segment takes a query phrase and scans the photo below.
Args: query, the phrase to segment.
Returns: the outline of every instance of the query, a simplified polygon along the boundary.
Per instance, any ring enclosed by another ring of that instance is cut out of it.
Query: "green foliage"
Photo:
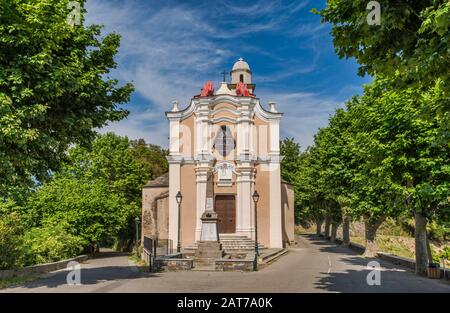
[[[425,110],[429,112],[437,109],[436,101],[440,96],[440,86],[439,81],[432,90],[425,91],[412,88],[402,89],[394,88],[389,80],[377,79],[374,84],[366,88],[364,96],[359,99],[359,105],[354,103],[351,109],[354,114],[354,126],[357,131],[356,137],[357,145],[353,151],[365,160],[362,169],[370,175],[370,188],[381,188],[386,196],[383,200],[390,208],[403,207],[407,204],[407,208],[430,218],[434,215],[448,212],[448,196],[450,173],[448,169],[449,159],[449,146],[436,140],[439,135],[440,121],[438,115],[432,113],[433,118],[424,118]]]
[[[93,180],[70,178],[61,176],[53,177],[51,182],[47,183],[30,198],[29,206],[32,210],[34,215],[39,217],[37,226],[52,227],[60,225],[70,234],[78,236],[88,243],[93,244],[97,243],[105,238],[117,236],[120,230],[125,227],[130,216],[135,216],[136,208],[128,203],[122,196],[111,191],[110,184],[100,180]]]
[[[81,238],[68,233],[62,224],[53,225],[39,228],[33,228],[26,232],[23,241],[23,247],[25,252],[23,256],[24,260],[24,265],[31,265],[43,263],[53,262],[77,256],[81,253],[86,243]]]
[[[16,213],[9,213],[11,214],[0,215],[0,270],[13,268],[17,268],[21,265],[19,261],[23,254],[22,247],[22,236],[24,231],[24,227],[20,220],[20,216]]]
[[[146,173],[149,173],[151,179],[155,179],[163,174],[168,172],[168,162],[166,158],[168,151],[161,148],[159,145],[148,144],[142,139],[130,141],[132,146],[134,154],[137,159],[140,163],[144,165]]]
[[[167,168],[164,150],[155,145],[146,145],[142,139],[137,144],[125,138],[110,133],[96,137],[89,149],[78,145],[68,150],[67,157],[59,172],[54,173],[50,180],[29,195],[23,206],[13,201],[0,202],[0,264],[2,269],[55,261],[77,255],[83,249],[95,244],[117,241],[120,249],[129,249],[135,237],[134,217],[140,216],[141,200],[141,188],[144,183]]]
[[[300,145],[295,142],[293,138],[285,138],[280,144],[280,150],[283,157],[281,164],[281,178],[293,184],[295,189],[295,221],[302,224],[308,223],[310,219],[314,220],[323,218],[320,209],[322,203],[319,198],[320,198],[316,179],[318,168],[312,165],[314,161],[310,150],[303,152],[300,151]]]
[[[450,228],[444,223],[439,222],[441,221],[432,220],[431,222],[427,224],[427,233],[429,237],[431,240],[442,241],[446,240],[446,238],[448,238],[450,234]]]
[[[16,197],[19,186],[32,186],[36,180],[42,181],[48,178],[50,171],[57,170],[66,153],[67,148],[74,143],[87,144],[95,137],[94,128],[104,126],[107,122],[121,120],[128,113],[117,105],[128,101],[133,88],[130,84],[118,88],[118,81],[109,77],[110,70],[116,67],[114,59],[119,46],[120,38],[118,34],[101,34],[101,26],[84,26],[84,8],[81,13],[81,25],[70,26],[67,22],[69,0],[0,0],[0,171],[0,197]],[[78,1],[83,7],[85,1]]]
[[[75,146],[68,151],[67,160],[57,174],[31,197],[29,203],[29,213],[39,222],[33,226],[62,224],[67,232],[80,237],[91,245],[95,244],[112,242],[118,239],[120,249],[129,249],[135,236],[134,218],[140,216],[141,204],[141,189],[145,182],[152,178],[160,170],[164,170],[167,163],[163,150],[156,146],[147,146],[142,139],[139,144],[131,143],[128,138],[110,133],[96,137],[89,149],[81,146]]]
[[[60,172],[60,175],[71,178],[84,179],[88,181],[101,181],[105,184],[109,185],[110,192],[123,196],[128,203],[136,206],[136,212],[140,210],[141,196],[141,188],[146,181],[151,178],[152,172],[149,172],[147,167],[136,152],[128,138],[119,136],[112,133],[98,136],[89,149],[84,147],[78,146],[71,148],[68,152],[68,161]],[[142,152],[148,152],[143,147],[139,146]],[[159,159],[155,162],[162,162]]]
[[[295,181],[296,219],[299,222],[304,224],[310,219],[314,221],[318,221],[323,220],[325,213],[323,193],[320,187],[317,177],[319,174],[319,167],[316,159],[315,158],[316,150],[315,147],[306,151],[299,163],[299,169],[296,174]]]
[[[381,25],[368,25],[366,19],[369,12],[366,8],[368,1],[362,0],[349,1],[345,0],[328,0],[325,8],[319,12],[315,10],[322,18],[322,22],[328,22],[332,24],[332,32],[335,50],[340,58],[349,58],[354,57],[360,65],[359,75],[368,74],[375,76],[382,76],[389,80],[392,85],[399,89],[410,88],[425,91],[431,91],[436,87],[436,82],[440,82],[440,101],[436,101],[437,107],[430,112],[424,111],[433,120],[436,114],[441,118],[438,135],[434,140],[446,143],[450,142],[450,70],[450,38],[449,34],[450,4],[449,0],[424,0],[418,1],[400,0],[396,1],[386,0],[380,0],[381,12]],[[412,97],[421,93],[410,93]]]
[[[439,256],[441,258],[443,258],[447,260],[450,260],[450,247],[448,246],[444,248],[442,252]]]
[[[135,237],[134,217],[140,217],[141,203],[141,189],[145,182],[159,176],[168,171],[168,163],[165,157],[167,152],[155,145],[147,145],[144,140],[131,141],[127,138],[118,136],[112,133],[108,133],[97,137],[89,149],[79,146],[70,149],[68,153],[68,160],[59,174],[65,177],[78,179],[108,186],[109,193],[119,197],[124,204],[116,204],[124,209],[118,212],[124,213],[125,223],[121,225],[119,231],[113,235],[101,238],[107,242],[117,238],[119,249],[129,250]]]
[[[8,269],[37,264],[56,261],[66,258],[74,257],[80,253],[85,244],[82,239],[67,232],[64,227],[64,223],[57,223],[43,227],[29,229],[27,224],[23,222],[23,216],[16,213],[4,214],[0,216],[0,269]]]
[[[295,182],[295,176],[299,170],[299,164],[302,157],[299,144],[295,142],[293,138],[286,138],[280,142],[280,153],[283,157],[281,164],[281,178],[291,183]]]
[[[443,79],[448,93],[449,89],[450,73],[448,69],[450,65],[449,53],[450,49],[449,27],[450,23],[450,3],[446,0],[424,0],[418,1],[400,0],[396,1],[386,0],[379,0],[381,8],[381,25],[377,26],[368,25],[366,21],[369,12],[366,8],[368,1],[362,0],[349,1],[345,0],[328,0],[325,8],[319,12],[323,22],[330,22],[333,26],[332,33],[336,52],[340,58],[354,57],[360,65],[359,74],[382,75],[393,78],[401,72],[401,82],[413,83],[417,86],[432,86],[437,78]]]
[[[349,148],[354,156],[352,163],[357,169],[352,179],[351,212],[374,221],[387,216],[396,216],[402,210],[447,224],[449,219],[449,185],[450,91],[450,37],[448,33],[450,22],[450,3],[446,0],[400,1],[380,0],[381,12],[381,25],[368,25],[367,1],[328,0],[325,9],[313,11],[320,14],[323,22],[331,22],[333,41],[336,52],[340,58],[354,57],[360,65],[359,75],[369,74],[375,77],[375,83],[367,87],[363,96],[352,99],[347,106],[352,123],[350,128],[355,137],[349,137]],[[425,246],[420,244],[417,248],[417,272],[426,269]],[[420,235],[426,229],[416,230]],[[417,243],[424,242],[418,239]]]

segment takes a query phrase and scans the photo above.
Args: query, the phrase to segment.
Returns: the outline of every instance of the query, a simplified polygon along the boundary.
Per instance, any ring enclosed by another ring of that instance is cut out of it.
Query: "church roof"
[[[162,175],[153,180],[148,181],[143,187],[145,188],[158,187],[169,187],[169,173],[166,173]]]
[[[293,187],[293,183],[290,182],[284,179],[281,179],[281,183],[284,184],[292,185]]]

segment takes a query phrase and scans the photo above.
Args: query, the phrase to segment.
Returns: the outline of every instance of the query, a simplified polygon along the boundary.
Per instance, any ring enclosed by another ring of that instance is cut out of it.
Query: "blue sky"
[[[137,89],[130,103],[124,106],[131,112],[127,119],[107,126],[101,132],[112,131],[133,139],[144,138],[148,142],[167,146],[168,124],[163,113],[170,109],[172,100],[180,100],[180,107],[186,107],[191,97],[199,92],[205,81],[212,80],[217,88],[222,78],[220,74],[223,70],[229,71],[236,60],[241,56],[248,62],[253,72],[253,81],[256,85],[256,93],[265,107],[272,100],[277,101],[277,109],[285,114],[281,124],[281,137],[294,137],[304,149],[313,142],[313,136],[319,128],[326,125],[328,117],[350,97],[361,92],[363,84],[370,82],[370,77],[357,77],[357,63],[353,60],[339,60],[334,51],[329,25],[320,23],[320,18],[310,12],[311,8],[323,8],[325,0],[295,1],[268,0],[240,1],[220,1],[102,0],[87,0],[87,23],[103,24],[105,33],[115,31],[122,35],[121,46],[117,58],[118,68],[110,74],[121,81],[132,81]]]

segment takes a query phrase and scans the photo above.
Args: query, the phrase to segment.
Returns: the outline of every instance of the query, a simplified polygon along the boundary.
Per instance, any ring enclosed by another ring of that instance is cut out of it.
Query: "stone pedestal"
[[[206,241],[219,242],[218,232],[217,227],[218,215],[216,212],[212,211],[206,211],[202,214],[201,221],[202,221],[201,232],[200,241]]]
[[[224,251],[222,250],[222,246],[219,240],[217,228],[217,224],[218,216],[216,212],[207,210],[203,214],[201,220],[202,220],[201,237],[200,241],[197,242],[197,249],[195,253],[194,260],[194,264],[197,266],[204,266],[213,265],[216,259],[221,259],[224,255]]]
[[[198,247],[195,253],[194,262],[195,266],[203,266],[214,265],[216,259],[221,259],[225,253],[222,249],[222,245],[218,242],[204,241],[198,241]]]

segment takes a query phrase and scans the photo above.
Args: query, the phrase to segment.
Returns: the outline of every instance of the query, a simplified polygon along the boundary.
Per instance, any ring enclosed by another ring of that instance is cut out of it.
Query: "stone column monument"
[[[213,173],[214,172],[210,171],[207,176],[206,193],[206,201],[205,210],[201,218],[202,223],[200,241],[208,241],[219,242],[217,227],[217,223],[218,217],[217,213],[214,211],[214,188]]]
[[[198,243],[198,247],[195,254],[195,266],[209,265],[213,265],[215,260],[223,257],[224,255],[219,239],[217,226],[218,216],[214,209],[214,174],[212,170],[210,170],[207,178],[205,210],[201,218],[202,223],[200,240]]]

